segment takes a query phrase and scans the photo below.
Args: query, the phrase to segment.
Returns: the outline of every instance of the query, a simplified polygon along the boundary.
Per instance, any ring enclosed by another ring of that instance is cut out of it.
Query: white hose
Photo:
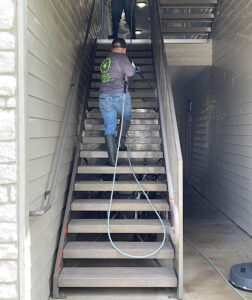
[[[158,248],[151,253],[147,254],[148,255],[137,256],[129,254],[122,250],[117,247],[113,241],[111,237],[110,228],[110,219],[111,211],[113,200],[114,187],[117,168],[118,158],[121,139],[123,123],[124,112],[125,100],[126,95],[124,92],[123,99],[122,113],[121,120],[121,125],[120,132],[117,149],[115,166],[114,169],[112,187],[109,206],[107,218],[107,231],[110,242],[114,249],[121,254],[130,258],[139,259],[144,259],[154,255],[159,252],[162,248],[165,242],[166,238],[166,231],[164,223],[159,214],[146,193],[142,185],[138,180],[136,176],[135,172],[132,166],[131,161],[130,152],[132,147],[137,141],[142,139],[150,135],[151,131],[139,137],[133,139],[130,146],[128,150],[128,158],[130,167],[133,175],[138,185],[145,196],[148,202],[151,206],[153,210],[156,214],[158,218],[159,219],[163,229],[163,238],[162,242]]]

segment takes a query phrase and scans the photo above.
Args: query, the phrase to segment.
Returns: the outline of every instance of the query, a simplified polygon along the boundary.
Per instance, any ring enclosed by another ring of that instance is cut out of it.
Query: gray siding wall
[[[226,215],[252,236],[252,103],[252,87],[251,83],[252,73],[252,37],[251,16],[252,4],[251,0],[220,0],[218,8],[216,21],[213,32],[213,67],[204,71],[188,85],[187,92],[193,102],[192,119],[192,144],[190,162],[190,183]]]
[[[65,111],[68,104],[66,100],[69,90],[77,53],[84,38],[87,26],[92,1],[82,0],[28,0],[27,14],[27,96],[29,119],[29,204],[30,211],[40,209],[45,205],[44,195],[46,191],[50,189],[59,139],[62,134],[62,128],[64,127]],[[31,281],[31,300],[47,300],[50,292],[52,271],[54,266],[55,254],[58,244],[59,229],[61,225],[63,209],[65,203],[71,164],[73,158],[75,137],[77,132],[78,114],[80,103],[76,101],[63,155],[53,207],[43,216],[30,218],[30,229]],[[101,32],[100,23],[101,15],[100,2],[96,0],[95,14],[91,29],[90,38],[95,38]],[[87,79],[83,78],[83,86]]]
[[[201,42],[196,40],[189,41],[187,40],[184,44],[177,40],[169,43],[169,40],[165,40],[165,48],[167,57],[168,65],[171,66],[199,66],[212,65],[212,41],[210,40]]]

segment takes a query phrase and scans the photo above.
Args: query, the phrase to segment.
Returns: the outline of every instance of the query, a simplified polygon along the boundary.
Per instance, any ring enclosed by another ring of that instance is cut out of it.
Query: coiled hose
[[[134,144],[139,140],[151,135],[151,132],[148,132],[140,137],[134,138],[128,150],[128,157],[129,165],[131,169],[133,175],[138,185],[146,198],[146,199],[151,206],[153,210],[156,214],[162,226],[163,230],[163,239],[159,247],[151,253],[144,255],[138,256],[132,255],[118,248],[113,241],[111,236],[110,229],[110,218],[113,200],[114,187],[117,168],[118,158],[121,139],[123,123],[124,111],[126,92],[124,92],[123,97],[122,114],[121,119],[122,117],[121,124],[120,133],[118,143],[116,156],[116,160],[114,168],[112,187],[110,198],[109,207],[107,217],[107,231],[110,242],[114,249],[121,254],[130,258],[137,259],[144,259],[154,255],[159,252],[162,248],[165,242],[166,238],[166,231],[164,223],[152,202],[151,201],[145,191],[142,185],[138,180],[131,162],[130,151]]]

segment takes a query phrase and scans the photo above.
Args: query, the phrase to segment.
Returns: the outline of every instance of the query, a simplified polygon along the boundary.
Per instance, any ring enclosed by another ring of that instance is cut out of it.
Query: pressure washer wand
[[[127,90],[128,81],[127,76],[125,76],[124,87],[124,94],[126,94]]]

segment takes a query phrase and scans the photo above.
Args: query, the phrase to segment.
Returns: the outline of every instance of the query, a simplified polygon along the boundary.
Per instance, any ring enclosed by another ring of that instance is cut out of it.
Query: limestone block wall
[[[17,225],[17,210],[16,195],[17,173],[17,150],[16,117],[17,113],[16,106],[16,96],[17,90],[16,86],[17,76],[16,51],[16,31],[17,27],[16,6],[16,1],[12,0],[0,0],[0,299],[18,299],[18,289],[17,285],[18,279],[18,248]]]

